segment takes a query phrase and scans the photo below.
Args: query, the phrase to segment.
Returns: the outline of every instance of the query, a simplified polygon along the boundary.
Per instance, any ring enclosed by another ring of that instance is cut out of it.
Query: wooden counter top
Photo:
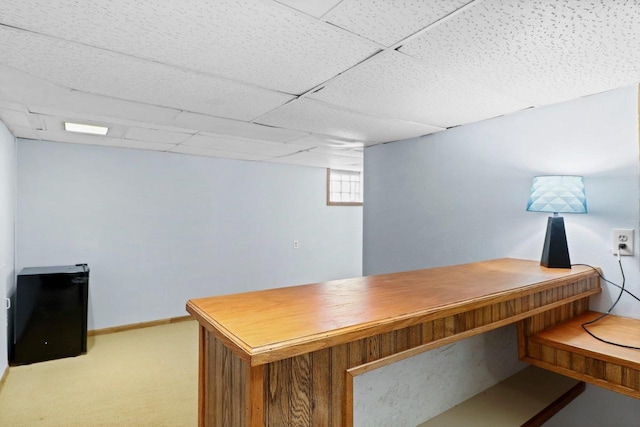
[[[580,277],[595,274],[591,268],[579,266],[569,269],[550,269],[542,267],[535,261],[506,258],[467,264],[372,276],[190,300],[187,304],[187,311],[197,318],[202,325],[242,358],[255,365],[299,354],[294,348],[304,346],[318,349],[331,346],[373,333],[380,333],[423,322],[432,318],[455,314],[498,301],[505,300],[566,281],[574,281]]]

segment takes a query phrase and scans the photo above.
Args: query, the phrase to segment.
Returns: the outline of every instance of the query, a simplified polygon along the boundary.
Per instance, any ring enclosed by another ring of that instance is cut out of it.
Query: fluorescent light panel
[[[100,135],[106,135],[108,131],[108,127],[83,124],[67,122],[64,122],[66,132],[67,131],[74,132],[91,134]]]

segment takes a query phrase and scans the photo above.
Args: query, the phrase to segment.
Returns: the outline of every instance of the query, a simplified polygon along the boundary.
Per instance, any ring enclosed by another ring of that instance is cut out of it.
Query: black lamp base
[[[548,217],[546,234],[541,261],[541,266],[552,268],[571,268],[571,267],[563,217],[558,216]]]

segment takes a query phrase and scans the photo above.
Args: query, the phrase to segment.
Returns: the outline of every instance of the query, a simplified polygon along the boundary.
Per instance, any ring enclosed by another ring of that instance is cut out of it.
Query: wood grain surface
[[[510,259],[506,258],[468,264],[372,276],[190,300],[187,304],[187,311],[197,318],[207,329],[239,355],[255,365],[332,346],[381,332],[400,329],[404,326],[417,325],[431,319],[468,311],[476,307],[490,305],[492,301],[512,299],[548,287],[555,287],[561,282],[570,282],[593,274],[593,270],[582,266],[571,269],[552,269],[541,267],[537,261]],[[407,332],[406,343],[396,340],[401,347],[410,348],[412,340],[418,342],[417,330]],[[434,324],[436,334],[446,333],[454,324]],[[496,318],[504,317],[504,313],[491,313]],[[506,305],[501,308],[505,311],[511,309]]]

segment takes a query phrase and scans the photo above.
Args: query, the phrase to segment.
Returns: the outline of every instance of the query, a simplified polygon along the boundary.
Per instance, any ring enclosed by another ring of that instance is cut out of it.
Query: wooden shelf
[[[422,424],[417,427],[442,427],[457,426],[494,427],[532,426],[539,426],[553,416],[584,391],[586,383],[531,366],[510,377]]]
[[[588,334],[581,325],[598,317],[601,313],[587,311],[580,315],[558,325],[529,334],[527,332],[531,325],[519,328],[522,338],[521,358],[531,364],[583,381],[597,385],[636,398],[640,398],[640,350],[624,348],[599,341]],[[635,319],[610,315],[588,326],[589,330],[599,337],[608,341],[631,346],[640,347],[640,319]]]

